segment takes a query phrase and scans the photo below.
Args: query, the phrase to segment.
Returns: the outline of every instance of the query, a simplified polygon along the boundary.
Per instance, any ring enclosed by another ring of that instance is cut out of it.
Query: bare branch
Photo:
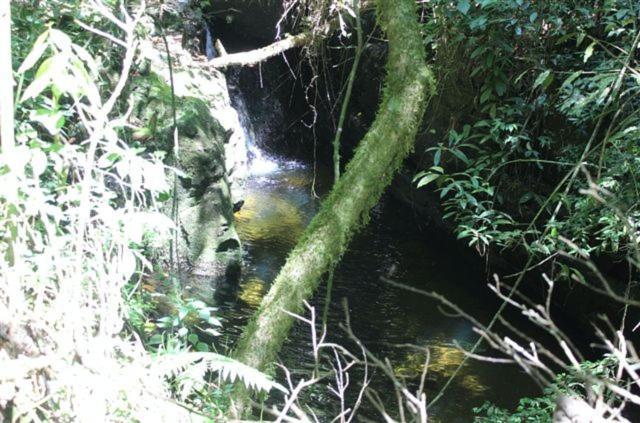
[[[288,37],[262,48],[244,52],[230,54],[218,57],[208,63],[215,68],[225,68],[231,66],[252,66],[293,48],[305,46],[311,42],[313,38],[311,33],[302,33],[297,35]]]

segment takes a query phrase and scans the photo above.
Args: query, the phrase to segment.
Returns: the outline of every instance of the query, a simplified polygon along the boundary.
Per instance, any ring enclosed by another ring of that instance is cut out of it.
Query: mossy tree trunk
[[[370,210],[375,205],[412,148],[429,97],[434,93],[435,81],[426,63],[414,0],[378,0],[378,21],[388,37],[389,52],[384,95],[376,119],[357,149],[353,158],[299,241],[276,278],[253,318],[241,336],[235,354],[236,359],[264,371],[275,359],[292,326],[293,318],[283,310],[297,313],[302,310],[304,301],[312,296],[324,274],[335,266],[341,257],[354,233],[367,222]]]

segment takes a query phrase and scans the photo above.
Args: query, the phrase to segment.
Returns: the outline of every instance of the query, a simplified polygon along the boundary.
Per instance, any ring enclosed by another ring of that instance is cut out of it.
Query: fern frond
[[[170,354],[155,357],[148,367],[160,377],[178,377],[187,376],[188,382],[181,383],[181,396],[188,395],[187,391],[192,387],[197,386],[199,380],[203,380],[207,370],[218,373],[222,379],[231,382],[240,381],[249,389],[268,392],[274,388],[287,394],[287,389],[271,379],[263,373],[247,365],[229,357],[220,354],[209,352],[190,352],[186,353]]]

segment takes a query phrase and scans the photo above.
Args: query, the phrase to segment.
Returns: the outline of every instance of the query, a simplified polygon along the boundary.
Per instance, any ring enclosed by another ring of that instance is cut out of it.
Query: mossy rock
[[[184,95],[175,98],[178,148],[174,148],[173,104],[170,85],[163,76],[154,72],[144,75],[137,76],[134,82],[135,123],[147,131],[138,132],[147,135],[143,145],[152,150],[162,149],[173,156],[180,173],[177,195],[180,238],[178,248],[180,260],[192,275],[227,278],[239,276],[241,264],[241,245],[233,223],[233,205],[229,183],[226,176],[225,155],[225,143],[229,134],[211,112],[215,108],[211,102],[214,97],[212,93],[203,97]],[[182,93],[186,84],[194,84],[188,79],[189,73],[180,71]],[[226,85],[218,82],[216,89],[226,89]],[[188,92],[196,92],[198,87],[191,87]],[[212,87],[202,87],[205,92]]]

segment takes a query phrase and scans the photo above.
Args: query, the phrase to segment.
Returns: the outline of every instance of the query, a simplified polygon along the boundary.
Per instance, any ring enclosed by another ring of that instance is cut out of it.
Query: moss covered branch
[[[385,91],[376,119],[357,149],[345,172],[326,199],[287,260],[255,315],[240,338],[235,354],[240,361],[264,371],[274,361],[292,326],[293,318],[286,311],[298,313],[303,307],[303,301],[311,297],[324,274],[335,266],[345,251],[354,233],[367,222],[370,210],[375,205],[412,148],[429,97],[433,94],[435,83],[431,72],[426,64],[414,0],[378,0],[378,21],[388,37],[389,50]]]

